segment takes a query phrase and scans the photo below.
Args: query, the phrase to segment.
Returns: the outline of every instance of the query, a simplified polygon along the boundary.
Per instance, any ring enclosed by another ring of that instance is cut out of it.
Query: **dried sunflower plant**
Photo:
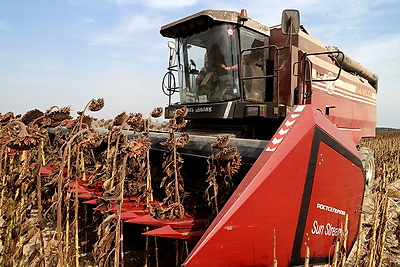
[[[153,201],[149,152],[151,144],[149,137],[149,126],[151,122],[151,117],[155,118],[162,115],[162,108],[156,108],[151,113],[148,119],[144,119],[141,113],[133,113],[127,114],[124,112],[115,117],[108,133],[108,147],[106,152],[104,166],[108,176],[104,182],[103,187],[104,192],[102,197],[100,205],[110,207],[116,204],[116,214],[111,217],[104,212],[104,219],[97,229],[98,237],[97,241],[94,246],[94,254],[95,262],[100,265],[108,265],[112,263],[117,266],[124,261],[123,234],[121,219],[122,207],[125,199],[136,199],[137,206],[144,199],[147,206]],[[114,258],[111,258],[111,252],[114,252]],[[106,177],[103,172],[102,176]]]
[[[100,145],[102,141],[102,137],[91,129],[90,125],[84,124],[88,126],[83,129],[82,124],[84,113],[88,107],[90,111],[98,111],[104,106],[104,100],[101,98],[96,100],[92,99],[87,105],[74,124],[68,132],[67,140],[62,145],[59,153],[60,157],[59,170],[55,177],[57,182],[56,197],[56,217],[57,221],[55,242],[57,247],[57,264],[60,266],[68,265],[79,266],[80,253],[79,236],[79,204],[78,197],[79,181],[86,180],[85,161],[90,160],[90,151]],[[65,114],[66,109],[58,109],[55,111],[51,110],[46,111],[47,117],[53,116],[59,119],[67,119],[61,114]],[[68,191],[70,184],[73,189]],[[74,197],[72,200],[72,193],[74,193]],[[71,208],[71,202],[73,203]]]
[[[164,159],[162,166],[165,175],[160,185],[160,188],[164,188],[166,196],[163,201],[168,207],[164,208],[160,205],[155,206],[154,211],[156,217],[161,219],[174,218],[183,218],[185,211],[182,201],[182,197],[181,196],[184,191],[184,181],[180,171],[184,161],[177,150],[189,143],[189,135],[184,130],[186,123],[185,118],[188,112],[187,107],[182,107],[182,108],[175,110],[173,118],[169,120],[169,131],[168,140],[162,144],[167,147],[164,155]]]
[[[204,193],[209,206],[213,207],[214,214],[219,212],[219,208],[231,193],[233,189],[232,175],[238,172],[241,165],[241,156],[236,147],[228,147],[231,135],[226,134],[217,137],[215,141],[211,146],[211,154],[208,160],[208,176],[207,178],[208,186]],[[218,194],[223,195],[219,201]]]
[[[121,113],[114,120],[107,134],[93,129],[91,125],[92,118],[84,114],[88,111],[94,112],[100,110],[104,105],[104,99],[91,99],[76,119],[71,121],[70,108],[53,106],[44,112],[37,109],[31,110],[17,119],[11,111],[0,116],[0,163],[1,183],[0,214],[1,266],[10,266],[27,264],[37,266],[78,266],[83,263],[82,256],[82,244],[88,242],[86,229],[88,222],[86,205],[81,205],[78,198],[81,183],[89,187],[101,184],[102,195],[99,199],[99,206],[106,206],[105,211],[93,216],[93,220],[103,220],[97,228],[97,241],[94,245],[93,257],[97,265],[123,265],[123,236],[121,216],[123,202],[126,198],[136,199],[138,204],[144,201],[149,208],[152,204],[153,197],[149,150],[151,145],[149,134],[151,119],[162,115],[162,108],[155,108],[147,118],[143,118],[141,113]],[[107,213],[111,208],[116,206],[116,214]],[[29,256],[24,254],[24,249],[28,245]],[[102,145],[106,141],[107,149]]]
[[[43,214],[41,179],[39,172],[40,166],[45,164],[44,145],[48,139],[48,133],[44,126],[45,114],[37,110],[28,111],[28,112],[19,119],[15,118],[11,112],[5,114],[0,116],[0,172],[2,176],[1,189],[0,210],[1,222],[0,234],[2,246],[1,247],[2,251],[0,260],[1,266],[13,266],[17,265],[21,266],[27,263],[31,265],[46,266],[46,259],[50,253],[49,244],[45,245],[43,233],[46,223]],[[30,247],[28,255],[23,250],[28,246]]]

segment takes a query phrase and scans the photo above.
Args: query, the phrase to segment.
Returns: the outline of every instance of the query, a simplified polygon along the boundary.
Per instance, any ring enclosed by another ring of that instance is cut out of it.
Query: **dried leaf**
[[[28,258],[28,261],[29,265],[32,265],[33,261],[37,260],[40,254],[38,249],[35,247],[31,253]]]

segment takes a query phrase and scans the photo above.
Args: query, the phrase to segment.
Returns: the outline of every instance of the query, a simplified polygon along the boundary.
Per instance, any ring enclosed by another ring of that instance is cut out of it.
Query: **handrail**
[[[312,71],[312,65],[313,65],[312,60],[309,60],[309,56],[318,56],[325,55],[338,54],[338,53],[344,56],[344,52],[337,50],[339,51],[328,51],[312,53],[304,53],[299,62],[294,62],[295,65],[303,62],[302,67],[302,72],[300,75],[292,74],[295,76],[301,76],[302,78],[302,101],[303,101],[308,98],[312,95],[312,89],[308,94],[305,90],[306,86],[306,83],[321,82],[333,82],[339,79],[340,76],[343,68],[343,64],[344,60],[342,60],[338,66],[339,70],[335,78],[327,79],[313,79],[312,76],[312,72],[309,74],[310,79],[306,79],[306,70],[308,66],[310,72],[311,71]],[[295,69],[294,67],[293,70]]]
[[[305,61],[309,56],[328,55],[338,53],[344,56],[344,54],[343,52],[338,50],[339,51],[331,51],[312,53],[304,53],[304,54],[301,59],[302,61],[304,57]],[[334,81],[338,80],[341,74],[342,68],[343,70],[343,64],[344,60],[343,59],[340,63],[339,70],[336,78],[332,79],[318,79],[304,80],[304,82],[319,82]]]

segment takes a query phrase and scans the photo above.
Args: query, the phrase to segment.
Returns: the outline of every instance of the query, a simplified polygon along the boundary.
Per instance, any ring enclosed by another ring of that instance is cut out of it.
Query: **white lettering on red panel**
[[[311,232],[311,234],[316,235],[334,236],[338,236],[342,231],[342,228],[336,227],[331,224],[332,223],[321,224],[316,220],[314,220],[313,225]]]

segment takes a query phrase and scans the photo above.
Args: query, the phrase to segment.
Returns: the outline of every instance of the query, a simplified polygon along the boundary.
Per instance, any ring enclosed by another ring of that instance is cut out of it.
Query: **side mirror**
[[[300,25],[300,15],[298,10],[291,9],[287,9],[282,12],[282,16],[281,25],[282,33],[287,35],[288,34],[297,34],[299,33]]]
[[[171,41],[168,42],[168,46],[170,49],[169,62],[169,66],[170,68],[174,66],[175,65],[176,55],[177,51],[176,53],[176,46],[175,42]]]
[[[168,42],[168,47],[171,49],[176,49],[176,45],[175,42],[171,41]]]

